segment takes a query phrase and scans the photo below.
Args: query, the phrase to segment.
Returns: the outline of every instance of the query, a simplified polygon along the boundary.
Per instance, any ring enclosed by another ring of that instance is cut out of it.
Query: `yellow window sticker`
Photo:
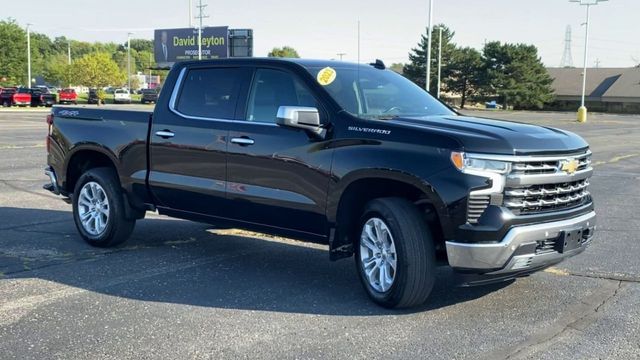
[[[332,83],[336,78],[337,73],[336,73],[335,69],[334,69],[330,67],[325,67],[318,72],[317,76],[317,80],[320,85],[325,86],[326,86]]]

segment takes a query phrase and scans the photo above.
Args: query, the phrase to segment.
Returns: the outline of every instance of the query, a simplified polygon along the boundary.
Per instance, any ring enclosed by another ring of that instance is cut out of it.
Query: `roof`
[[[600,98],[605,101],[609,98],[636,98],[640,99],[640,68],[635,67],[633,68],[591,68],[587,69],[586,93],[588,97],[595,98]],[[556,95],[562,97],[580,97],[582,89],[582,68],[546,68],[553,79],[552,86]]]

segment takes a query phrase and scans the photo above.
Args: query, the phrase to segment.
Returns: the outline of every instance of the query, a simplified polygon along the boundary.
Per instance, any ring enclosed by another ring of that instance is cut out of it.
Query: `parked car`
[[[175,63],[153,111],[119,111],[80,107],[54,107],[48,118],[48,183],[44,188],[68,198],[80,237],[94,246],[106,247],[120,244],[130,236],[136,222],[149,210],[175,217],[240,228],[327,244],[331,260],[353,256],[364,290],[373,301],[385,307],[409,307],[425,303],[432,289],[438,264],[451,266],[461,277],[462,285],[479,285],[528,275],[582,252],[593,240],[596,218],[588,185],[593,171],[589,146],[582,138],[568,131],[513,122],[460,115],[402,76],[386,69],[381,61],[368,65],[319,60],[238,58]]]
[[[19,106],[29,106],[31,103],[31,97],[29,89],[25,88],[4,88],[0,94],[0,101],[4,107]]]
[[[131,97],[130,92],[126,89],[116,89],[114,92],[114,102],[115,104],[122,103],[130,104],[131,102]]]
[[[88,98],[88,104],[98,104],[99,100],[98,93],[97,95],[97,90],[98,89],[93,88],[89,89]]]
[[[56,104],[56,96],[49,92],[48,88],[44,87],[33,88],[28,89],[30,93],[31,97],[31,106],[34,107],[43,106],[50,107]]]
[[[156,103],[158,99],[158,94],[156,90],[154,89],[143,89],[142,91],[141,102],[142,104],[149,103]]]
[[[62,89],[58,94],[59,100],[57,101],[61,104],[72,104],[77,105],[77,99],[78,97],[74,89],[70,88],[65,88],[67,89]]]

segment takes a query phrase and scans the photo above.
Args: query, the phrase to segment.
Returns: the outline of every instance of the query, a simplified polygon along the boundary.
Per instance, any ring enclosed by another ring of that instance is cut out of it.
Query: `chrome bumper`
[[[595,229],[596,217],[595,211],[573,218],[546,223],[513,227],[499,243],[481,244],[471,244],[447,241],[446,246],[448,260],[451,267],[480,273],[495,274],[505,274],[552,265],[566,258],[582,252],[591,241]],[[539,251],[540,247],[544,247],[545,242],[551,242],[562,237],[563,231],[582,229],[584,236],[580,247],[562,253],[548,248],[543,251]]]
[[[58,185],[57,178],[55,174],[55,171],[51,168],[49,167],[45,169],[45,175],[47,175],[48,176],[50,180],[50,184],[44,184],[43,188],[50,191],[56,195],[60,195],[60,191]]]

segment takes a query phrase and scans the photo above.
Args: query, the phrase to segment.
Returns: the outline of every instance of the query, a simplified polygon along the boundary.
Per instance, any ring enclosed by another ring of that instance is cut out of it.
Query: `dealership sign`
[[[182,28],[180,29],[163,29],[155,30],[154,43],[154,51],[156,63],[160,64],[164,64],[197,59],[199,50],[198,41],[198,30],[193,28]],[[224,58],[228,57],[228,27],[207,27],[202,29],[201,39],[202,59],[207,59]]]

